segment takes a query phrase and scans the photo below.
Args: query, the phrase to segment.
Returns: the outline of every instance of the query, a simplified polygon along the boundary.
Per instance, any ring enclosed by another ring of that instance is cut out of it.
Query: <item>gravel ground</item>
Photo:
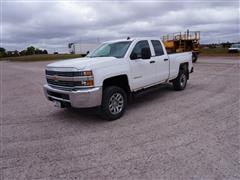
[[[115,122],[107,122],[98,118],[94,111],[57,109],[44,97],[42,87],[44,83],[44,67],[48,62],[23,63],[1,62],[1,135],[1,179],[99,179],[174,179],[178,180],[199,179],[203,180],[214,179],[218,180],[225,179],[240,179],[240,130],[239,126],[240,110],[239,102],[240,92],[240,61],[236,58],[225,57],[217,58],[203,57],[195,65],[195,71],[188,82],[186,90],[179,92],[174,91],[171,86],[163,87],[156,91],[139,97],[128,106],[125,116]]]

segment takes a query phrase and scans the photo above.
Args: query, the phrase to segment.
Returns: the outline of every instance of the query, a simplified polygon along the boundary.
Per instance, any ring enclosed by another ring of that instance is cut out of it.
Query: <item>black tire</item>
[[[197,60],[198,58],[198,55],[195,53],[192,54],[192,60],[194,64]]]
[[[187,84],[187,72],[183,70],[180,70],[177,78],[173,80],[173,85],[174,89],[178,91],[180,90],[184,90]]]
[[[110,121],[118,119],[124,114],[126,108],[127,102],[127,97],[126,93],[122,88],[115,86],[108,86],[110,87],[106,87],[103,92],[101,108],[101,113],[103,118]]]

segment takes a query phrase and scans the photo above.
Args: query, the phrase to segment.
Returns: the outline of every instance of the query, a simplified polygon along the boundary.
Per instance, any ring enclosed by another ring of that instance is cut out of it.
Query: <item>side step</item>
[[[132,94],[134,98],[140,96],[141,96],[148,93],[156,91],[162,88],[171,85],[168,83],[162,83],[158,85],[157,85],[144,89],[142,89],[132,93]]]

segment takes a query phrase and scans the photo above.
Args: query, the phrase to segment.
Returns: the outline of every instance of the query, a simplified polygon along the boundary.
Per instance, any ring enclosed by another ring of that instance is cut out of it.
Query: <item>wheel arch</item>
[[[179,67],[179,71],[182,70],[186,72],[187,73],[186,76],[187,74],[187,79],[189,79],[189,63],[187,62],[183,62],[185,63],[181,63]]]
[[[107,88],[105,87],[113,86],[117,86],[123,89],[127,94],[131,92],[129,84],[128,76],[125,74],[121,74],[123,75],[119,75],[111,77],[104,79],[103,84],[103,89]]]

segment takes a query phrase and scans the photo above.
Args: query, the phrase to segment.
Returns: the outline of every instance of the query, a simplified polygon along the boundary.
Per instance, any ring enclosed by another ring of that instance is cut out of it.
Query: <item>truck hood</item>
[[[98,68],[104,66],[110,66],[119,62],[122,60],[114,57],[97,57],[95,58],[78,58],[67,60],[58,61],[47,65],[47,68],[62,69],[69,69],[86,70],[90,70]]]

